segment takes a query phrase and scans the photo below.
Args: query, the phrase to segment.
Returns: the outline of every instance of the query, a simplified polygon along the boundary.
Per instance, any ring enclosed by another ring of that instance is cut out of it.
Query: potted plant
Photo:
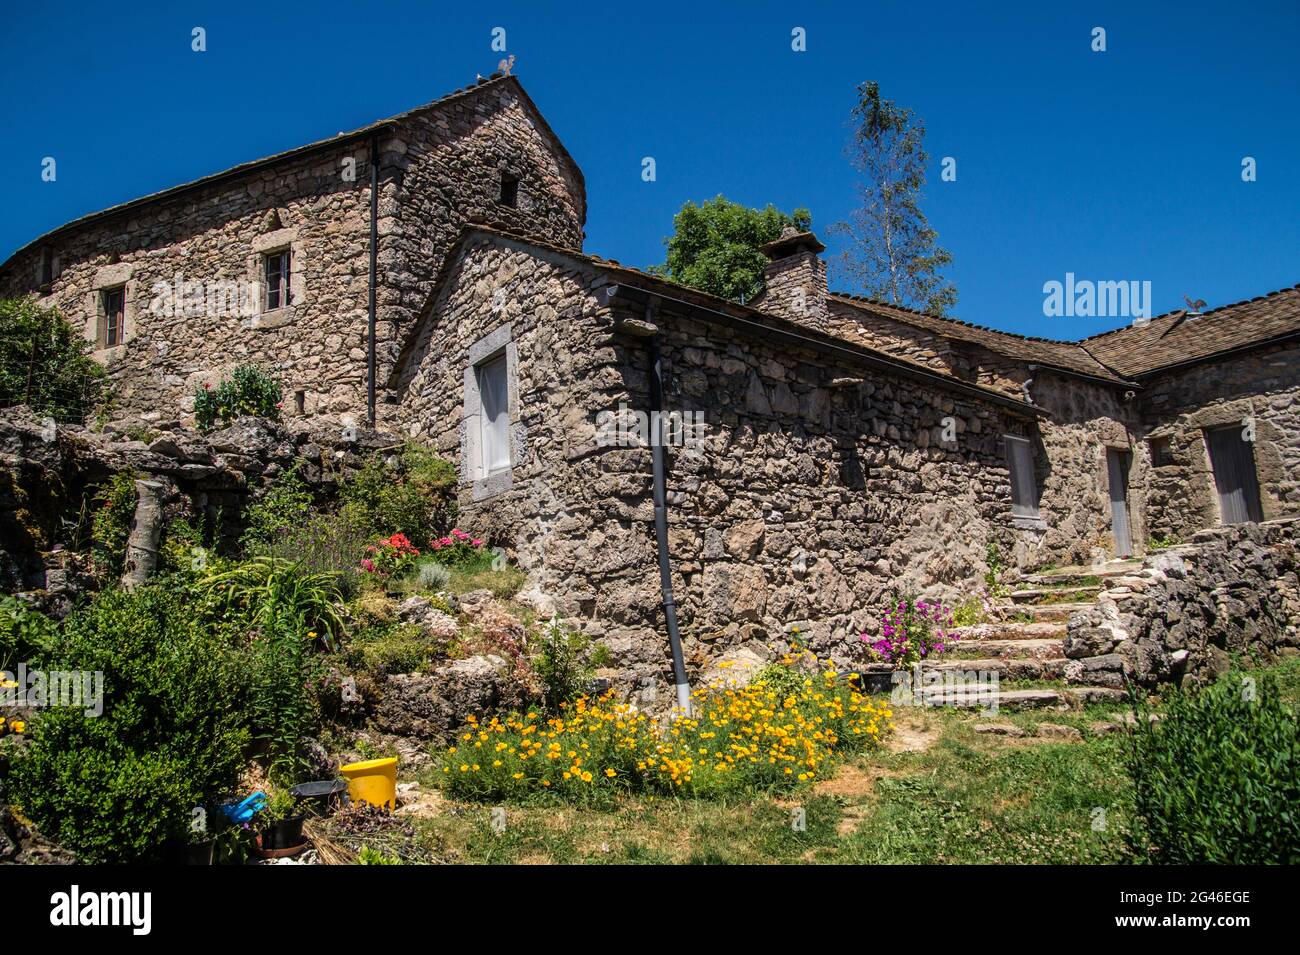
[[[304,842],[303,830],[304,816],[299,810],[298,801],[288,789],[275,789],[259,816],[261,821],[260,834],[260,848],[266,851],[278,851],[299,848]]]

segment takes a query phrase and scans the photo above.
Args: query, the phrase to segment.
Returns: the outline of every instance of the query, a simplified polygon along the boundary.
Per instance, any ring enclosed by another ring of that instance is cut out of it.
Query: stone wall
[[[1266,349],[1157,376],[1147,383],[1141,397],[1142,414],[1149,425],[1139,457],[1152,474],[1143,484],[1151,535],[1186,540],[1201,528],[1213,526],[1220,520],[1217,496],[1203,429],[1235,425],[1244,428],[1254,419],[1253,449],[1264,519],[1280,517],[1300,512],[1300,391],[1297,387],[1300,348],[1293,344]],[[1151,439],[1167,441],[1167,463],[1151,467]]]
[[[57,307],[93,340],[96,336],[101,289],[126,285],[126,342],[96,354],[111,369],[120,413],[158,421],[190,413],[195,388],[217,380],[237,363],[252,362],[277,373],[283,382],[288,413],[301,390],[304,414],[359,421],[365,416],[370,202],[369,142],[362,140],[261,166],[182,195],[160,198],[125,213],[68,230],[15,256],[0,276],[0,295],[13,296],[35,292],[45,247],[53,249],[56,278],[44,302]],[[514,79],[499,80],[398,118],[395,130],[380,139],[378,346],[381,386],[413,316],[423,307],[445,256],[467,219],[493,219],[564,246],[580,248],[586,201],[580,173],[550,134]],[[292,250],[291,305],[265,312],[260,289],[263,253],[283,248]],[[180,308],[169,310],[164,284],[179,279],[196,284]],[[502,170],[519,177],[516,208],[499,203]],[[247,307],[215,298],[221,282],[242,283]]]
[[[1215,527],[1196,533],[1189,543],[1146,558],[1140,570],[1110,582],[1093,606],[1070,618],[1065,646],[1068,680],[1091,685],[1122,686],[1126,676],[1142,686],[1206,681],[1227,670],[1231,654],[1255,651],[1267,655],[1293,651],[1300,643],[1300,517],[1282,520]]]
[[[1133,436],[1140,431],[1136,406],[1124,400],[1121,390],[998,355],[970,342],[963,342],[834,301],[829,314],[833,333],[906,359],[1015,396],[1028,396],[1051,415],[1033,435],[1041,527],[1021,526],[1008,556],[1017,567],[1027,569],[1050,564],[1088,563],[1114,556],[1106,451],[1109,446],[1134,454],[1130,485],[1140,489],[1142,474]],[[1147,538],[1142,493],[1130,492],[1131,534],[1136,553],[1141,553]]]
[[[996,403],[767,339],[761,334],[711,323],[666,305],[658,313],[667,411],[704,413],[702,444],[669,448],[670,547],[680,618],[692,666],[701,667],[743,645],[769,653],[786,645],[794,626],[817,648],[846,653],[862,628],[874,626],[883,598],[896,592],[968,595],[984,571],[985,543],[994,538],[1009,550],[1014,537],[1002,435],[1009,427],[1032,428],[1032,420]],[[516,380],[511,399],[512,466],[506,482],[487,487],[465,472],[461,490],[462,524],[503,545],[530,575],[529,598],[578,622],[609,644],[620,666],[653,678],[668,664],[654,542],[650,451],[634,440],[628,447],[598,441],[600,416],[634,422],[635,412],[648,407],[648,362],[644,340],[622,330],[645,316],[631,307],[605,305],[599,290],[610,281],[597,264],[486,234],[470,242],[429,314],[402,380],[399,417],[405,431],[466,462],[466,368],[480,342],[511,343]],[[942,419],[957,421],[958,441],[942,446]]]
[[[70,528],[85,520],[85,508],[96,489],[115,473],[127,471],[161,485],[167,521],[182,517],[214,527],[232,543],[239,536],[243,508],[289,468],[297,466],[299,476],[322,499],[333,496],[342,478],[374,452],[401,444],[395,436],[358,428],[344,435],[337,428],[314,428],[310,422],[295,421],[282,424],[242,417],[227,427],[201,436],[172,420],[144,433],[133,428],[129,433],[111,426],[102,431],[60,425],[20,407],[0,411],[0,592],[44,591],[36,596],[48,609],[61,614],[76,595],[82,568],[65,545]]]

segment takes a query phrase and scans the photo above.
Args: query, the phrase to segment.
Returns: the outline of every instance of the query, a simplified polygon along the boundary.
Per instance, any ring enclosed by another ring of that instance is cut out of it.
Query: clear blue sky
[[[0,41],[3,216],[0,220],[0,257],[79,215],[366,123],[428,101],[495,69],[490,30],[504,26],[519,77],[586,173],[589,198],[587,250],[639,267],[661,261],[673,214],[683,202],[720,194],[751,205],[808,206],[818,232],[847,215],[854,201],[853,175],[843,154],[856,83],[875,78],[885,94],[925,119],[932,167],[924,207],[954,259],[959,318],[1023,333],[1075,338],[1116,324],[1113,320],[1043,317],[1043,283],[1073,271],[1079,278],[1151,280],[1156,313],[1181,306],[1184,293],[1220,305],[1300,282],[1300,5],[1296,0],[1207,4],[890,2],[830,4],[661,2],[629,4],[491,3],[348,3],[319,0],[294,13],[292,3],[13,4]],[[957,158],[957,182],[938,181],[942,156]],[[190,30],[207,29],[208,52],[190,52]],[[1258,182],[1241,182],[1242,157],[1257,158]],[[44,156],[58,159],[58,182],[40,181]],[[790,50],[794,26],[807,28],[808,52]],[[1094,26],[1107,29],[1107,52],[1089,50]],[[640,179],[644,156],[657,159],[657,182]]]

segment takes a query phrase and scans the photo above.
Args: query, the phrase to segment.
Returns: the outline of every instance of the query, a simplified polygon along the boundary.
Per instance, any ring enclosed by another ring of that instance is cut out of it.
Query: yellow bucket
[[[339,771],[347,778],[350,798],[353,802],[363,802],[378,806],[385,806],[390,809],[395,809],[396,787],[396,769],[398,760],[394,758],[383,758],[353,763],[341,766]]]

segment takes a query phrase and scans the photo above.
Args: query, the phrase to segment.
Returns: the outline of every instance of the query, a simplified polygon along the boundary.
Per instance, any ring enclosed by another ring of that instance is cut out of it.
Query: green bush
[[[276,478],[261,499],[248,506],[244,513],[245,528],[241,543],[245,552],[251,554],[263,554],[280,533],[286,530],[302,526],[309,517],[313,500],[307,485],[298,472],[298,463],[296,463]]]
[[[123,570],[128,538],[138,498],[134,472],[124,471],[115,474],[99,490],[94,500],[96,506],[91,530],[91,553],[96,574],[103,579],[119,576]]]
[[[1135,809],[1140,821],[1138,850],[1157,862],[1173,864],[1300,863],[1300,723],[1270,678],[1263,680],[1251,694],[1253,685],[1232,677],[1196,693],[1174,693],[1159,722],[1148,722],[1146,712],[1139,712],[1129,757],[1129,771],[1135,786]]]
[[[229,796],[234,787],[248,736],[242,725],[239,674],[230,645],[196,622],[185,602],[157,586],[128,591],[108,590],[66,620],[56,655],[59,668],[104,673],[104,710],[101,716],[88,716],[80,708],[50,708],[31,724],[30,743],[15,761],[11,777],[14,799],[40,830],[90,863],[157,860],[169,840],[187,838],[192,808]]]
[[[426,671],[434,661],[446,656],[452,648],[452,644],[439,644],[429,638],[421,628],[415,625],[387,624],[363,628],[349,641],[346,658],[351,668],[379,676]]]
[[[590,691],[593,672],[589,659],[590,651],[590,639],[582,632],[571,629],[555,617],[543,626],[540,636],[540,648],[532,667],[542,683],[544,705],[551,712],[558,712],[561,706]]]
[[[329,645],[343,632],[343,622],[337,606],[343,599],[334,575],[307,573],[290,561],[272,557],[257,557],[225,567],[217,567],[201,581],[200,589],[209,595],[215,607],[238,615],[250,625],[268,632],[294,631],[300,641],[310,643],[318,638]]]
[[[332,575],[343,595],[350,596],[358,590],[361,574],[360,560],[373,540],[368,528],[356,520],[350,508],[345,507],[336,513],[313,513],[297,524],[280,528],[263,549],[268,556],[292,563],[300,572],[310,575]]]
[[[247,706],[248,722],[253,738],[265,744],[272,780],[284,784],[299,782],[298,776],[303,767],[301,744],[316,721],[317,707],[309,687],[316,675],[316,659],[309,644],[285,618],[277,618],[264,627],[254,630],[244,656],[248,701]]]
[[[224,425],[241,416],[252,416],[277,420],[282,400],[280,383],[253,365],[241,365],[236,368],[214,388],[206,384],[196,391],[194,405],[196,424],[200,430],[209,430],[219,424]]]
[[[55,309],[42,307],[34,297],[0,300],[0,408],[24,403],[39,414],[46,414],[62,422],[84,423],[89,414],[109,399],[104,368],[89,355],[94,346]]]
[[[57,640],[57,627],[50,618],[28,606],[12,596],[0,596],[0,671],[13,671],[19,662],[25,662],[30,666],[38,666],[54,648]]]
[[[402,532],[417,547],[424,548],[432,538],[449,528],[455,514],[454,494],[457,480],[454,466],[426,447],[409,442],[396,456],[396,462],[390,465],[383,453],[374,454],[367,459],[359,471],[343,484],[340,494],[345,509],[352,521],[364,527],[371,538]]]

